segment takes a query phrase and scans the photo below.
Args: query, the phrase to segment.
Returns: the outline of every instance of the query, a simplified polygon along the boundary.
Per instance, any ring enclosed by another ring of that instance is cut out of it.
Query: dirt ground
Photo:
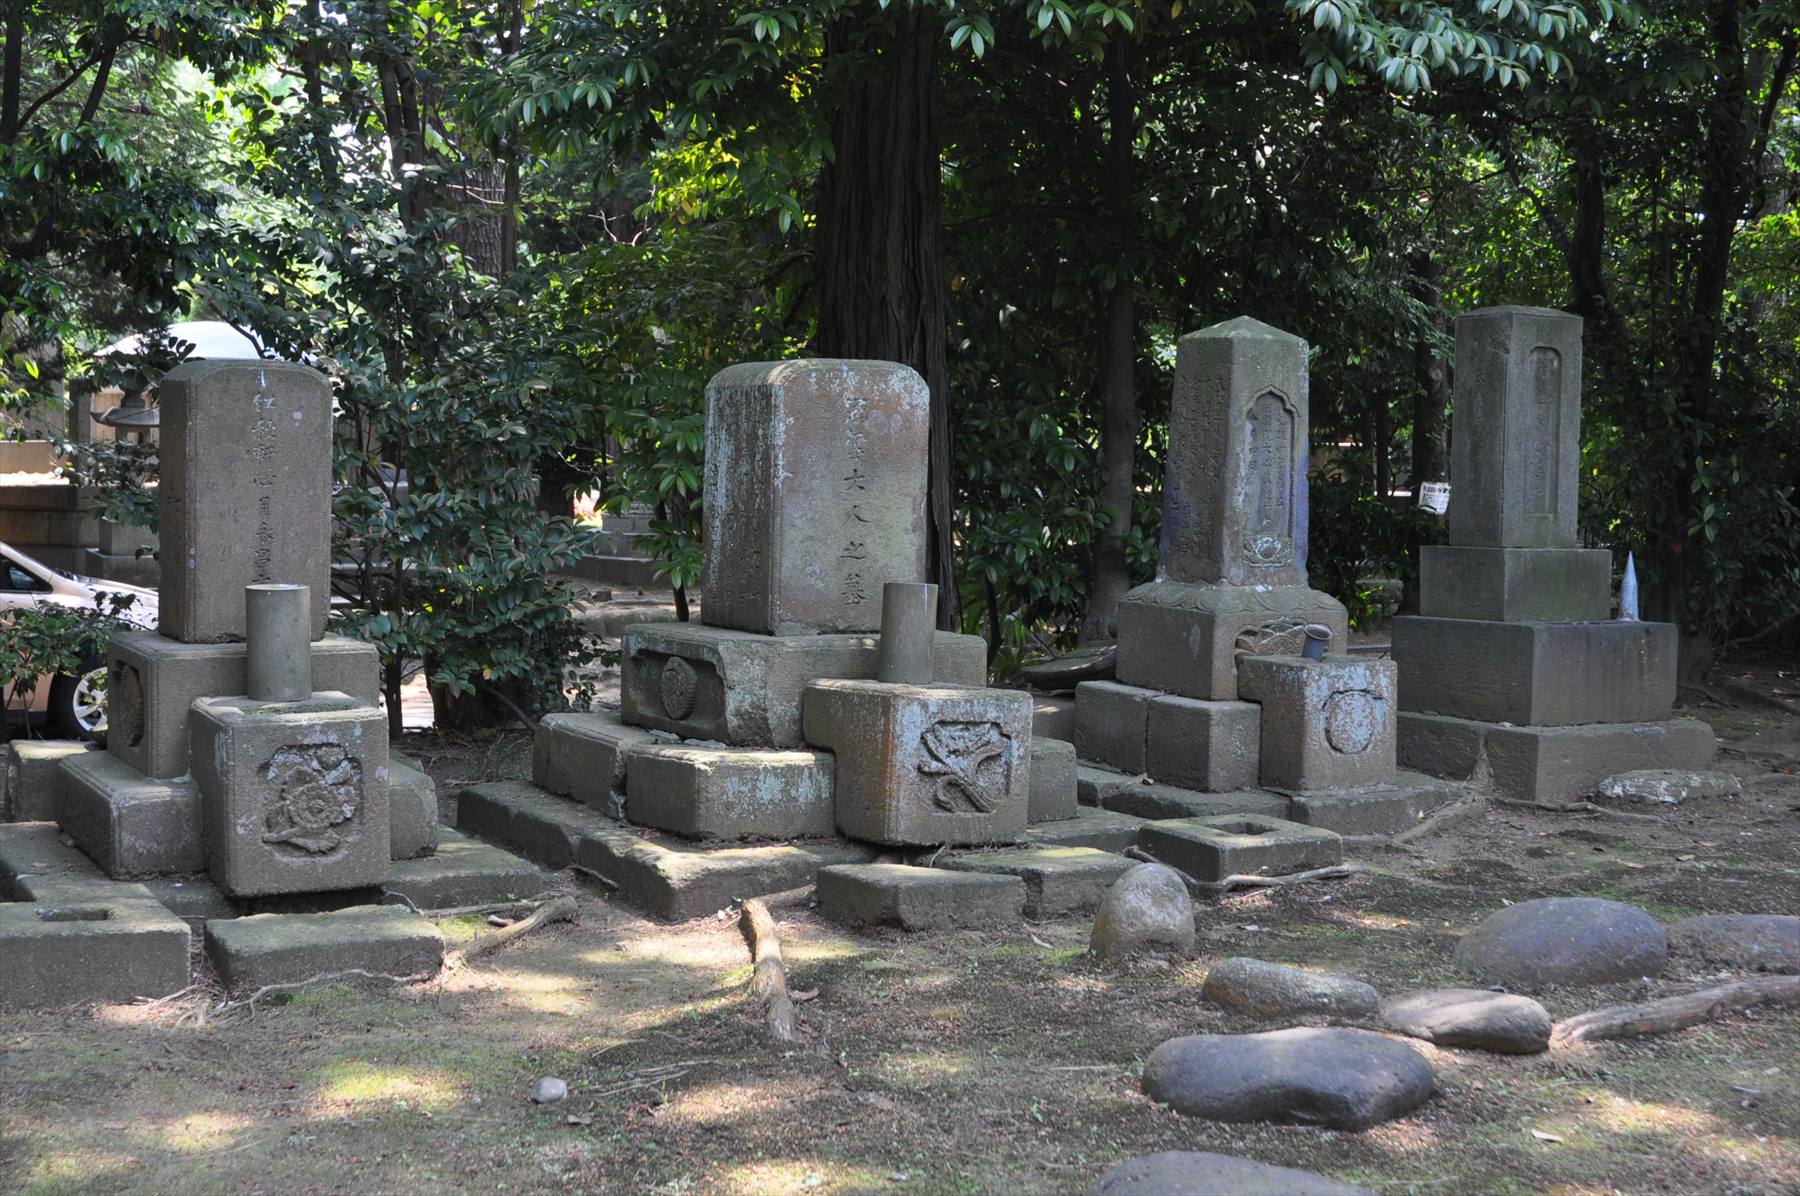
[[[1514,1058],[1420,1047],[1437,1068],[1439,1093],[1413,1115],[1358,1135],[1300,1126],[1227,1126],[1186,1119],[1153,1104],[1137,1088],[1144,1056],[1172,1035],[1265,1028],[1200,1003],[1200,982],[1214,960],[1241,954],[1346,972],[1388,992],[1457,982],[1447,963],[1458,935],[1507,900],[1582,893],[1636,902],[1664,920],[1698,912],[1800,912],[1800,775],[1800,720],[1765,706],[1707,704],[1686,711],[1711,720],[1727,743],[1720,762],[1749,781],[1742,798],[1686,803],[1653,822],[1496,808],[1410,846],[1357,853],[1373,871],[1352,879],[1201,905],[1195,957],[1106,968],[1085,955],[1086,918],[944,935],[849,934],[820,920],[799,894],[777,906],[794,988],[819,992],[802,1006],[803,1044],[772,1046],[747,998],[748,954],[729,915],[669,927],[641,919],[568,874],[562,883],[580,895],[580,924],[549,927],[431,984],[376,992],[336,984],[220,1013],[216,991],[165,1004],[0,1014],[0,1190],[29,1193],[693,1192],[1081,1193],[1112,1163],[1153,1150],[1214,1150],[1323,1172],[1389,1193],[1800,1192],[1800,1009],[1738,1015],[1677,1034]],[[444,788],[520,768],[522,736],[479,741],[410,737]],[[1714,978],[1674,965],[1660,982],[1548,995],[1553,1015],[1684,991]],[[1733,670],[1765,692],[1800,697],[1800,672],[1791,663]],[[567,1080],[569,1101],[535,1107],[525,1092],[543,1074]],[[484,927],[469,916],[443,923],[460,940]]]

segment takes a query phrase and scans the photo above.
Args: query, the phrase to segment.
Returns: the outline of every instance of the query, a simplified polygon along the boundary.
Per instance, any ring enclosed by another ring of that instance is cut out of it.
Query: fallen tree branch
[[[1441,808],[1414,826],[1391,837],[1390,843],[1401,844],[1416,840],[1481,811],[1487,805],[1487,797],[1476,794],[1461,798],[1454,802]]]
[[[1763,976],[1652,1001],[1604,1008],[1559,1021],[1552,1027],[1551,1047],[1567,1046],[1579,1042],[1646,1036],[1670,1032],[1719,1018],[1725,1012],[1765,1005],[1784,1005],[1800,1003],[1800,976]]]
[[[173,1028],[179,1028],[190,1019],[202,1021],[209,1016],[217,1016],[245,1009],[255,1012],[255,1007],[259,1001],[271,996],[299,991],[314,985],[352,979],[372,980],[397,984],[407,984],[427,981],[435,978],[437,972],[424,972],[406,975],[384,974],[358,968],[318,974],[298,981],[266,985],[239,999],[225,1001],[210,1009],[202,1006],[185,1011],[174,1023]]]
[[[750,949],[753,963],[752,993],[764,1003],[766,1024],[771,1035],[777,1042],[788,1043],[795,1041],[795,1016],[793,1000],[788,988],[777,926],[765,903],[755,898],[745,901],[740,912],[739,927]]]
[[[446,969],[458,967],[546,924],[577,919],[578,908],[574,898],[563,896],[548,902],[537,909],[529,916],[508,926],[478,936],[462,949],[450,953],[445,962]]]
[[[476,905],[430,909],[421,908],[404,894],[383,888],[382,892],[384,896],[393,898],[415,914],[431,919],[502,913],[523,908],[533,909],[564,896],[561,892],[546,891],[529,898]]]
[[[1575,813],[1601,815],[1614,818],[1662,824],[1666,821],[1657,816],[1610,809],[1588,801],[1558,802],[1544,802],[1497,797],[1490,798],[1494,803],[1505,806],[1526,809],[1544,813]]]
[[[1765,693],[1751,685],[1743,682],[1727,680],[1721,683],[1721,687],[1725,692],[1756,705],[1794,715],[1800,716],[1800,706],[1774,695]]]

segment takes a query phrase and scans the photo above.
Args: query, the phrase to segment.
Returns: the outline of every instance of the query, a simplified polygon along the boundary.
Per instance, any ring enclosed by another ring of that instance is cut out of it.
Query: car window
[[[50,585],[10,560],[0,558],[0,591],[33,593],[50,591]]]

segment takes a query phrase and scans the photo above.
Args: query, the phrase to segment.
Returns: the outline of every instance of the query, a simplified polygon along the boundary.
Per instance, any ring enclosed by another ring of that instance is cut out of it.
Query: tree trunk
[[[1108,220],[1119,242],[1113,260],[1114,282],[1106,291],[1101,356],[1102,414],[1100,443],[1103,475],[1098,504],[1109,522],[1095,535],[1087,605],[1078,636],[1082,645],[1117,638],[1118,608],[1131,583],[1126,549],[1133,520],[1136,451],[1141,425],[1135,389],[1136,314],[1133,269],[1133,234],[1135,94],[1130,74],[1133,41],[1121,31],[1105,52],[1109,137],[1102,167],[1102,189]]]
[[[835,156],[821,172],[814,263],[819,320],[816,347],[825,356],[892,360],[912,366],[930,389],[929,578],[939,586],[938,626],[952,630],[960,624],[954,567],[952,471],[947,353],[947,291],[941,241],[941,168],[935,110],[938,44],[943,32],[940,17],[896,7],[879,16],[873,4],[863,4],[855,14],[835,21],[826,35],[827,69],[851,74],[829,122]]]
[[[1448,368],[1438,346],[1430,336],[1421,335],[1414,344],[1415,391],[1413,408],[1410,480],[1415,496],[1425,482],[1440,482],[1447,479],[1447,415],[1450,397]],[[1441,308],[1441,267],[1433,254],[1426,250],[1412,255],[1409,289],[1419,303],[1436,312]],[[1443,318],[1434,316],[1434,331],[1441,331]]]

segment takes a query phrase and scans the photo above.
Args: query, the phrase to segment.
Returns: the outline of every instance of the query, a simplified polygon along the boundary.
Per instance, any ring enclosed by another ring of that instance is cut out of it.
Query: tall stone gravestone
[[[1450,545],[1421,547],[1420,614],[1394,620],[1394,655],[1399,664],[1400,763],[1441,775],[1469,775],[1485,751],[1501,791],[1536,799],[1575,796],[1615,771],[1647,767],[1693,767],[1711,758],[1714,738],[1703,723],[1670,719],[1676,687],[1677,635],[1673,624],[1611,620],[1610,551],[1577,546],[1577,503],[1580,455],[1581,319],[1542,307],[1496,307],[1457,319]]]

